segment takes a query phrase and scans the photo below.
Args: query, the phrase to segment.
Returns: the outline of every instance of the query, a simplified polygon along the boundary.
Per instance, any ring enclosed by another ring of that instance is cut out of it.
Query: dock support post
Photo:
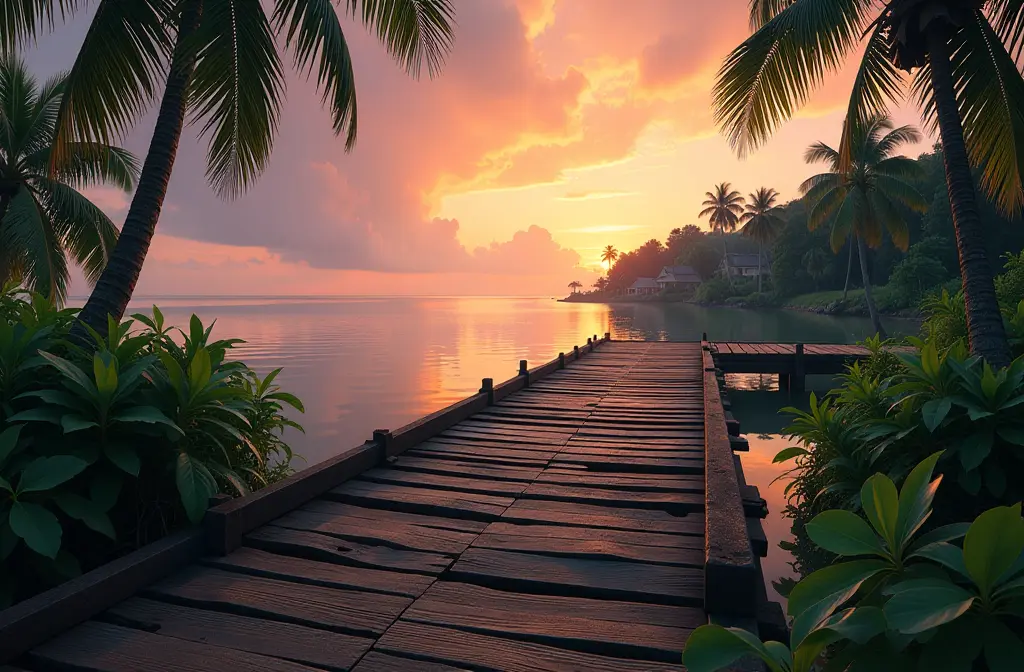
[[[525,382],[528,387],[529,384],[529,374],[527,366],[528,364],[527,360],[520,360],[519,367],[519,375],[525,377]]]
[[[374,429],[371,441],[377,444],[382,450],[385,459],[389,457],[388,453],[388,449],[392,435],[391,431],[387,429]]]
[[[564,369],[565,367],[565,357],[564,353],[560,352],[559,354],[558,352],[558,368],[560,369]]]
[[[805,372],[804,347],[804,343],[797,343],[795,347],[795,352],[794,369],[789,387],[790,391],[802,394],[805,390]]]
[[[604,340],[606,341],[610,341],[611,339],[611,337],[610,332],[605,332],[604,336]]]
[[[574,357],[577,361],[578,360],[580,356],[580,350],[579,346],[573,346],[574,350]]]
[[[494,397],[493,380],[492,378],[482,378],[482,384],[481,388],[479,392],[487,394],[487,399],[488,405],[493,405],[494,401]]]

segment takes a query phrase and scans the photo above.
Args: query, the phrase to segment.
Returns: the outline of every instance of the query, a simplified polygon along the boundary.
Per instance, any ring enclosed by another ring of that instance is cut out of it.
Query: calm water
[[[521,358],[538,365],[592,336],[609,332],[617,339],[660,340],[699,340],[703,331],[713,340],[769,340],[852,344],[871,332],[867,319],[830,317],[791,311],[753,311],[674,304],[583,304],[533,298],[156,298],[169,323],[184,326],[193,312],[207,324],[216,318],[215,336],[246,339],[235,354],[262,373],[284,366],[278,382],[303,400],[307,412],[299,419],[307,434],[291,436],[292,446],[312,464],[364,441],[378,428],[393,429],[476,392],[485,376],[499,382],[515,375]],[[770,459],[788,443],[778,433],[784,423],[777,410],[790,402],[769,377],[731,377],[730,384],[755,390],[733,393],[735,410],[752,448],[743,458],[747,481],[758,486],[771,511],[765,525],[771,547],[764,569],[768,580],[787,574],[787,558],[775,544],[788,536],[788,524],[779,514],[783,507],[782,484],[768,485],[781,471]],[[894,320],[886,325],[893,333],[917,331],[912,322]],[[147,310],[154,300],[134,300],[130,312]]]

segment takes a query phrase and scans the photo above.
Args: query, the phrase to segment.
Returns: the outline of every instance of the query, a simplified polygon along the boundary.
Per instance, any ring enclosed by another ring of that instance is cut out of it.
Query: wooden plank
[[[633,562],[559,557],[470,547],[448,572],[452,578],[501,589],[594,598],[626,600],[697,607],[703,604],[703,572],[698,569]]]
[[[571,542],[592,540],[627,545],[660,547],[672,549],[704,549],[703,535],[693,535],[669,533],[654,531],[640,531],[558,525],[534,524],[521,524],[506,522],[496,522],[489,525],[484,535],[522,536]]]
[[[677,492],[704,493],[704,479],[698,476],[631,474],[612,474],[576,469],[548,468],[537,476],[535,482],[571,486],[654,492]]]
[[[407,512],[457,517],[490,522],[498,517],[515,500],[511,498],[469,493],[447,492],[404,486],[363,482],[352,482],[329,492],[325,497],[343,502]]]
[[[421,488],[513,497],[519,494],[529,483],[524,481],[517,482],[466,477],[425,473],[389,468],[377,468],[360,475],[360,481],[416,486]]]
[[[208,541],[213,552],[224,555],[239,547],[244,534],[314,498],[343,482],[381,462],[384,458],[384,446],[374,443],[367,443],[310,467],[245,497],[232,499],[207,511],[203,522],[208,534]]]
[[[466,532],[479,532],[486,528],[488,523],[456,518],[407,513],[383,509],[367,508],[324,499],[317,499],[306,504],[300,510],[322,513],[334,516],[361,520],[359,524],[367,526],[376,524],[393,525],[414,525],[432,529],[450,530]]]
[[[451,562],[451,557],[441,554],[409,550],[380,545],[368,545],[340,539],[318,533],[267,525],[248,534],[244,543],[263,550],[297,556],[313,560],[370,568],[385,568],[434,576],[443,572]]]
[[[210,568],[190,567],[144,591],[143,595],[183,605],[285,622],[360,636],[376,636],[381,634],[411,602],[409,598],[350,590],[334,589],[226,572]]]
[[[280,555],[253,548],[243,547],[227,556],[206,558],[203,564],[220,569],[256,576],[319,586],[376,592],[415,598],[422,594],[433,581],[433,577],[412,573],[380,570],[321,562],[290,556]]]
[[[680,647],[690,632],[706,622],[706,617],[700,609],[603,600],[510,593],[462,583],[440,582],[403,614],[402,620],[443,626],[500,637],[512,633],[518,638],[558,647],[592,652],[604,655],[676,662],[680,656]]]
[[[748,536],[733,452],[731,448],[717,379],[714,372],[710,353],[705,352],[704,394],[706,421],[706,558],[705,609],[712,616],[756,617],[756,597],[760,576]]]
[[[464,532],[393,521],[383,525],[380,521],[368,526],[366,519],[356,519],[329,513],[301,510],[296,510],[274,521],[273,526],[307,531],[373,545],[382,545],[394,548],[449,554],[458,554],[470,544],[476,535],[471,532]]]
[[[487,407],[489,400],[487,394],[476,394],[429,415],[416,420],[396,430],[393,435],[388,437],[385,448],[386,456],[391,457],[397,455],[482,410]]]
[[[507,481],[532,481],[541,473],[543,468],[541,464],[530,467],[515,467],[503,465],[481,464],[467,461],[449,460],[440,460],[413,456],[406,454],[392,464],[392,468],[445,475],[459,475],[484,479]]]
[[[664,545],[643,545],[613,538],[594,538],[599,535],[588,536],[580,535],[531,534],[520,529],[509,532],[487,531],[475,541],[472,548],[486,548],[495,550],[542,554],[548,556],[567,556],[578,559],[611,560],[625,560],[651,564],[685,566],[704,569],[704,545],[699,537],[683,538],[702,542],[689,548]],[[564,528],[588,533],[592,530],[584,528]]]
[[[617,490],[568,486],[544,483],[534,483],[521,494],[524,499],[539,499],[615,506],[622,508],[637,508],[654,509],[683,514],[701,510],[704,505],[704,492],[672,493]]]
[[[427,660],[482,670],[501,670],[505,672],[552,672],[570,670],[577,672],[663,672],[668,671],[681,672],[682,666],[601,656],[527,642],[489,636],[420,623],[399,621],[378,642],[375,649],[383,652],[418,657]]]
[[[13,659],[24,652],[130,596],[142,587],[167,575],[182,565],[200,557],[206,547],[203,529],[192,529],[171,535],[51,589],[0,611],[0,661],[5,662]]]
[[[348,670],[371,648],[374,640],[296,625],[219,612],[208,611],[140,598],[133,598],[115,606],[103,615],[108,622],[182,640],[242,651],[335,670]]]
[[[467,672],[466,668],[449,666],[445,664],[388,655],[375,651],[370,651],[351,672]]]
[[[204,644],[99,622],[89,621],[45,643],[31,652],[30,659],[34,665],[45,666],[49,669],[87,670],[93,672],[207,672],[213,671],[244,670],[255,672],[314,672],[317,668],[272,657]]]

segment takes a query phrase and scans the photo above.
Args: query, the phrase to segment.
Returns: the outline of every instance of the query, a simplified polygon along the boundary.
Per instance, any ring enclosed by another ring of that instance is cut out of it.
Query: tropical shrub
[[[727,279],[720,277],[714,277],[702,283],[695,292],[694,297],[695,301],[702,304],[720,304],[725,302],[726,300],[739,294],[737,290]]]
[[[1016,306],[1020,301],[1024,301],[1024,250],[1017,255],[1007,254],[1003,273],[995,277],[995,285],[998,298],[1002,306]]]
[[[5,570],[0,578],[0,605],[22,598],[202,518],[214,494],[242,495],[291,474],[292,451],[282,437],[285,427],[302,428],[284,415],[286,407],[302,412],[301,401],[273,385],[279,369],[263,377],[227,356],[238,340],[214,340],[208,327],[193,315],[187,332],[168,328],[159,309],[119,324],[111,321],[105,338],[93,332],[94,346],[85,350],[68,340],[75,310],[56,310],[40,296],[26,297],[9,288],[0,298],[0,558]]]
[[[983,663],[992,672],[1018,670],[1024,657],[1021,617],[1024,612],[1024,525],[1020,504],[991,508],[969,524],[957,523],[923,531],[933,514],[932,503],[943,476],[931,479],[942,452],[933,453],[908,474],[899,493],[890,477],[877,472],[863,484],[859,496],[863,516],[842,509],[821,512],[806,526],[813,543],[844,560],[808,575],[790,590],[787,610],[792,619],[790,643],[762,642],[745,630],[712,624],[699,627],[689,637],[682,660],[690,672],[714,672],[744,657],[758,657],[773,672],[808,672],[815,670],[932,670],[970,672]]]

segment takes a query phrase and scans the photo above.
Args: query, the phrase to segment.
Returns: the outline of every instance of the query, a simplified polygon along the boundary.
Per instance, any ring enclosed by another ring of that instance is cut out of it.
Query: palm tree
[[[584,286],[581,282],[574,280],[567,285],[571,290],[571,294],[576,294],[578,290]]]
[[[706,192],[706,200],[701,204],[706,208],[699,213],[700,217],[709,216],[709,222],[713,231],[723,235],[727,231],[731,232],[735,231],[742,213],[744,200],[739,192],[731,189],[731,183],[723,182],[715,187],[715,192]]]
[[[815,290],[820,289],[820,280],[826,273],[828,269],[828,256],[826,252],[820,248],[815,247],[807,251],[802,258],[802,262],[807,272],[815,282]]]
[[[69,276],[68,256],[80,265],[90,283],[95,283],[102,272],[119,234],[106,214],[75,188],[110,183],[130,193],[139,171],[135,157],[123,149],[98,143],[78,142],[69,145],[59,168],[51,174],[50,168],[56,116],[65,84],[65,75],[59,75],[39,85],[19,58],[0,57],[0,182],[4,185],[0,198],[0,286],[11,280],[19,280],[25,287],[41,294],[57,305],[62,305],[66,299]]]
[[[763,255],[763,246],[773,240],[781,230],[784,224],[781,215],[782,210],[776,203],[779,194],[775,189],[762,187],[749,195],[749,201],[745,205],[745,210],[739,220],[744,223],[741,233],[758,241],[758,293],[762,291],[762,271],[761,266]]]
[[[206,176],[217,193],[228,198],[239,195],[259,177],[270,159],[284,91],[284,75],[277,44],[289,51],[297,71],[316,74],[324,105],[331,110],[335,134],[346,134],[346,151],[354,147],[357,125],[353,64],[335,3],[328,0],[274,0],[268,3],[221,0],[100,0],[83,45],[68,76],[66,92],[58,114],[54,161],[66,155],[74,137],[102,141],[129,128],[159,91],[161,78],[165,77],[156,125],[139,183],[110,262],[80,315],[82,322],[105,334],[108,315],[121,318],[139,276],[161,212],[186,114],[191,113],[201,124],[201,135],[209,137]],[[449,0],[348,0],[345,10],[377,35],[397,62],[415,77],[425,60],[431,76],[437,73],[452,42],[454,13]],[[9,13],[9,21],[0,22],[0,49],[33,40],[57,16],[69,16],[89,3],[60,0],[13,0],[15,5],[29,5]]]
[[[608,287],[609,281],[607,277],[601,276],[594,282],[593,286],[597,291],[601,292],[605,291]]]
[[[856,241],[866,302],[874,329],[882,336],[886,335],[872,297],[867,261],[867,246],[879,247],[886,231],[899,250],[907,251],[909,236],[906,222],[898,208],[898,204],[924,213],[929,203],[905,178],[918,176],[921,170],[916,161],[893,154],[901,145],[920,142],[920,133],[911,126],[895,128],[887,117],[875,116],[853,131],[850,137],[850,163],[844,168],[840,152],[820,142],[810,146],[804,156],[808,163],[826,162],[830,171],[810,178],[800,186],[809,206],[808,225],[812,230],[831,218],[832,224],[830,242],[834,252],[838,252],[846,240],[851,238]]]
[[[904,80],[900,70],[915,71],[911,88],[922,108],[926,123],[940,135],[964,289],[971,351],[1002,367],[1010,362],[1010,352],[985,249],[971,167],[980,168],[982,189],[1006,212],[1019,211],[1024,202],[1024,153],[1019,144],[1024,135],[1024,81],[1016,65],[1024,46],[1024,11],[1019,0],[797,0],[750,0],[751,27],[756,31],[726,58],[713,91],[716,117],[741,155],[763,144],[780,124],[792,116],[828,72],[840,71],[848,55],[863,53],[850,97],[839,154],[842,170],[852,161],[853,129],[876,115],[886,115],[889,102],[903,99]]]
[[[604,249],[601,256],[601,261],[608,264],[609,274],[612,264],[619,258],[619,252],[611,245],[607,245]]]

